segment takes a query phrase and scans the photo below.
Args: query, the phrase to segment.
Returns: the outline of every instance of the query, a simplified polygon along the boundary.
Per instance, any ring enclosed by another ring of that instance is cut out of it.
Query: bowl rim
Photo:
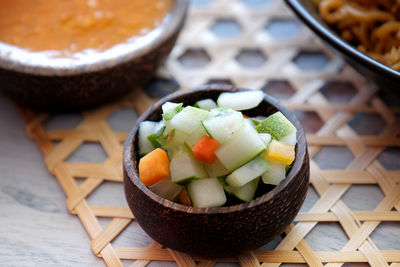
[[[284,180],[267,193],[251,201],[235,205],[224,207],[201,208],[197,207],[183,205],[163,198],[154,193],[139,181],[137,168],[133,164],[132,158],[135,153],[132,153],[134,146],[133,140],[137,135],[140,122],[143,121],[159,107],[164,103],[179,97],[203,91],[217,91],[224,92],[247,91],[252,89],[239,88],[233,85],[221,84],[206,84],[190,90],[183,90],[170,94],[156,102],[145,112],[138,118],[134,126],[129,133],[124,143],[123,160],[123,169],[129,179],[126,179],[130,182],[145,194],[149,198],[166,208],[187,213],[196,214],[214,214],[229,213],[255,207],[269,201],[285,189],[286,186],[294,179],[301,170],[307,153],[307,145],[304,130],[293,112],[285,107],[276,99],[265,93],[263,101],[281,111],[285,116],[290,117],[290,119],[297,129],[297,137],[298,139],[296,153],[296,157],[291,169]]]
[[[101,52],[97,54],[95,59],[88,61],[84,58],[81,60],[66,59],[66,62],[57,62],[50,59],[45,62],[38,63],[38,57],[33,61],[25,56],[29,54],[27,51],[0,41],[0,69],[2,69],[43,76],[67,76],[94,72],[114,67],[126,63],[142,56],[157,48],[164,43],[182,28],[185,20],[189,4],[187,0],[173,0],[173,6],[166,16],[161,24],[147,34],[141,37],[144,41],[140,42],[124,42],[120,44],[124,45],[122,49],[117,48],[115,51],[125,49],[121,52],[111,52],[108,54]],[[11,57],[12,53],[21,54],[15,57]]]
[[[316,19],[299,0],[285,0],[286,3],[303,22],[317,35],[342,53],[347,56],[353,59],[357,62],[389,78],[396,79],[400,79],[400,72],[393,69],[376,60],[361,52],[351,45],[346,42],[340,37],[331,29]]]

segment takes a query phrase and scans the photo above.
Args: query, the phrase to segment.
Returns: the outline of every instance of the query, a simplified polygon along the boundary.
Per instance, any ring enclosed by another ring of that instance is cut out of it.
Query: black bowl
[[[175,43],[179,33],[183,26],[189,3],[185,0],[174,0],[174,5],[162,23],[150,33],[140,38],[113,47],[94,56],[76,59],[66,58],[43,58],[28,52],[22,51],[16,48],[0,42],[0,88],[3,92],[17,103],[34,108],[59,110],[70,109],[79,109],[101,104],[115,99],[145,83],[150,79],[158,67],[164,62]]]
[[[359,72],[368,79],[376,83],[379,88],[390,91],[400,95],[400,72],[397,71],[375,60],[358,50],[353,46],[342,39],[332,28],[324,22],[318,11],[317,6],[314,1],[308,0],[285,0],[287,4],[302,21],[331,47],[335,50],[352,66]]]
[[[211,98],[216,100],[221,92],[236,91],[244,90],[230,85],[206,85],[195,90],[179,92],[167,96],[155,104],[138,119],[135,126],[130,132],[125,142],[123,157],[124,187],[128,204],[139,224],[153,239],[167,247],[195,255],[214,257],[232,256],[247,250],[255,249],[270,241],[283,232],[294,219],[302,204],[307,192],[309,180],[309,161],[304,131],[293,113],[284,107],[276,100],[266,95],[258,107],[246,111],[246,115],[253,116],[262,115],[267,116],[279,110],[296,126],[298,142],[296,152],[296,158],[286,178],[269,192],[249,202],[231,206],[215,208],[202,208],[185,206],[162,198],[151,191],[141,182],[138,176],[138,164],[139,160],[138,145],[138,127],[140,122],[144,120],[157,121],[161,119],[161,105],[167,101],[181,102],[187,105],[192,105],[200,99]]]

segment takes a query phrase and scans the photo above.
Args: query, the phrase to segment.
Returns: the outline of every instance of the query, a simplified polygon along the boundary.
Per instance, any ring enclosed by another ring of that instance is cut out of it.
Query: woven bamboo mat
[[[220,262],[238,262],[243,266],[278,266],[282,263],[305,263],[312,266],[341,266],[345,263],[361,262],[374,266],[400,266],[400,249],[379,249],[370,236],[384,222],[400,222],[400,167],[399,158],[386,162],[387,155],[398,155],[400,144],[400,107],[383,100],[377,93],[377,89],[323,46],[307,29],[296,21],[281,1],[233,0],[203,1],[193,1],[185,29],[167,62],[159,71],[158,75],[144,90],[139,88],[119,102],[92,110],[82,112],[83,119],[72,129],[47,130],[44,126],[46,120],[55,114],[35,113],[27,109],[22,110],[28,135],[37,142],[43,153],[45,162],[49,170],[58,180],[66,195],[66,204],[70,212],[77,215],[91,238],[90,247],[98,257],[102,257],[108,266],[122,266],[125,260],[130,260],[131,266],[145,266],[153,261],[174,261],[180,266],[212,266]],[[230,83],[243,87],[263,90],[282,99],[285,105],[296,112],[306,129],[311,159],[311,179],[310,188],[318,198],[308,210],[302,210],[294,222],[277,241],[273,249],[262,249],[232,258],[220,259],[202,259],[167,249],[154,242],[149,247],[117,247],[112,244],[113,240],[122,235],[134,218],[127,206],[90,205],[87,198],[105,182],[122,183],[121,158],[126,131],[116,131],[111,127],[108,118],[122,107],[140,114],[159,98],[173,91],[189,89],[211,81]],[[340,249],[325,251],[316,251],[306,239],[313,229],[324,223],[337,223],[344,232],[347,240]],[[372,210],[363,210],[348,204],[342,198],[351,187],[357,185],[374,185],[382,191],[382,199]],[[67,158],[87,142],[100,144],[108,158],[100,163],[67,161]],[[320,160],[326,152],[338,149],[339,156]],[[109,224],[101,225],[100,218],[110,218]],[[349,164],[334,165],[347,160]],[[393,240],[400,240],[399,232],[393,232],[399,236]]]

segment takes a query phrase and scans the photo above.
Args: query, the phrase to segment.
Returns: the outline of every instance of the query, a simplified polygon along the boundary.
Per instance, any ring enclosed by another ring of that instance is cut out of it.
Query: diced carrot
[[[242,114],[243,118],[247,119],[250,118],[250,117],[244,114]]]
[[[192,151],[194,155],[197,159],[206,163],[211,164],[216,160],[216,156],[215,151],[219,145],[219,143],[217,140],[210,137],[206,135],[203,135],[196,144],[192,147]]]
[[[169,160],[167,154],[163,149],[157,148],[140,159],[139,164],[139,174],[140,180],[144,185],[150,186],[156,183],[161,180],[170,176]]]

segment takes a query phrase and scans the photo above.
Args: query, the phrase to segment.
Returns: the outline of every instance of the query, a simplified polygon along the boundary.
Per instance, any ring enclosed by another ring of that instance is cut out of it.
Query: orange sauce
[[[43,0],[0,0],[0,41],[31,51],[37,51],[56,50],[68,54],[84,50],[89,48],[103,51],[117,44],[125,42],[132,37],[145,35],[159,25],[172,7],[172,0]]]

